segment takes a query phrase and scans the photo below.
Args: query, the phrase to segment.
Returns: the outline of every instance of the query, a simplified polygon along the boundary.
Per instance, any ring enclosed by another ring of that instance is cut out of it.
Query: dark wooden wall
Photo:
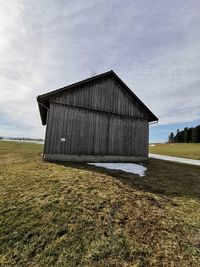
[[[62,103],[75,106],[83,107],[110,112],[127,115],[139,117],[148,119],[149,117],[144,108],[139,105],[137,101],[133,100],[132,96],[125,90],[123,86],[112,77],[105,77],[87,84],[79,86],[76,88],[71,89],[73,90],[68,89],[68,93],[64,92],[57,96],[51,99],[53,102]]]
[[[51,100],[47,123],[47,128],[45,150],[45,154],[59,154],[82,155],[103,155],[126,156],[135,156],[146,157],[148,154],[148,139],[149,133],[148,116],[144,110],[136,103],[134,103],[128,93],[113,79],[103,79],[97,83],[92,84],[69,91],[53,98]],[[65,142],[61,142],[61,138],[66,138]]]

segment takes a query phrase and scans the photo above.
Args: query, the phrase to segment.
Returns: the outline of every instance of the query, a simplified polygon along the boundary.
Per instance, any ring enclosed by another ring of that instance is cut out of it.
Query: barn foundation
[[[120,156],[102,155],[75,155],[57,154],[46,154],[45,156],[44,154],[44,159],[48,161],[52,161],[79,162],[138,162],[143,161],[148,159],[148,157],[126,156]]]

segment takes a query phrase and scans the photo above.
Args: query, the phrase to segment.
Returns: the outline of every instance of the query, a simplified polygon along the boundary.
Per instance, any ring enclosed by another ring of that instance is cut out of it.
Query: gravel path
[[[149,157],[152,158],[164,160],[169,161],[182,163],[187,164],[195,165],[200,166],[200,160],[196,160],[185,158],[176,157],[163,155],[153,154],[149,153]]]

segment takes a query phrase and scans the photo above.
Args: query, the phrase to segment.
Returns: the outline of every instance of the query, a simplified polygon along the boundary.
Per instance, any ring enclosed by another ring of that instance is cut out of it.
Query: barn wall
[[[69,89],[57,96],[52,97],[51,101],[58,103],[68,104],[68,105],[84,107],[99,110],[127,115],[133,116],[149,120],[149,116],[144,109],[144,108],[139,105],[121,84],[112,77],[105,77],[98,80],[78,86],[77,88]]]
[[[93,155],[131,157],[146,157],[148,154],[148,132],[149,128],[148,121],[143,119],[138,119],[128,116],[119,116],[103,112],[78,108],[74,108],[63,104],[50,103],[50,108],[47,125],[46,141],[45,150],[45,154],[54,155],[54,160],[56,155]],[[61,138],[65,138],[66,142],[61,142]]]

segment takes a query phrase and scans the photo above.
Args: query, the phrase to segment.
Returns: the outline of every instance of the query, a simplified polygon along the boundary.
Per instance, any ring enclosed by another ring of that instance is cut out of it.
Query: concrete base
[[[79,155],[53,154],[45,154],[44,157],[45,160],[50,161],[77,162],[137,162],[147,160],[148,157],[144,157],[126,156],[119,156],[101,155]]]

